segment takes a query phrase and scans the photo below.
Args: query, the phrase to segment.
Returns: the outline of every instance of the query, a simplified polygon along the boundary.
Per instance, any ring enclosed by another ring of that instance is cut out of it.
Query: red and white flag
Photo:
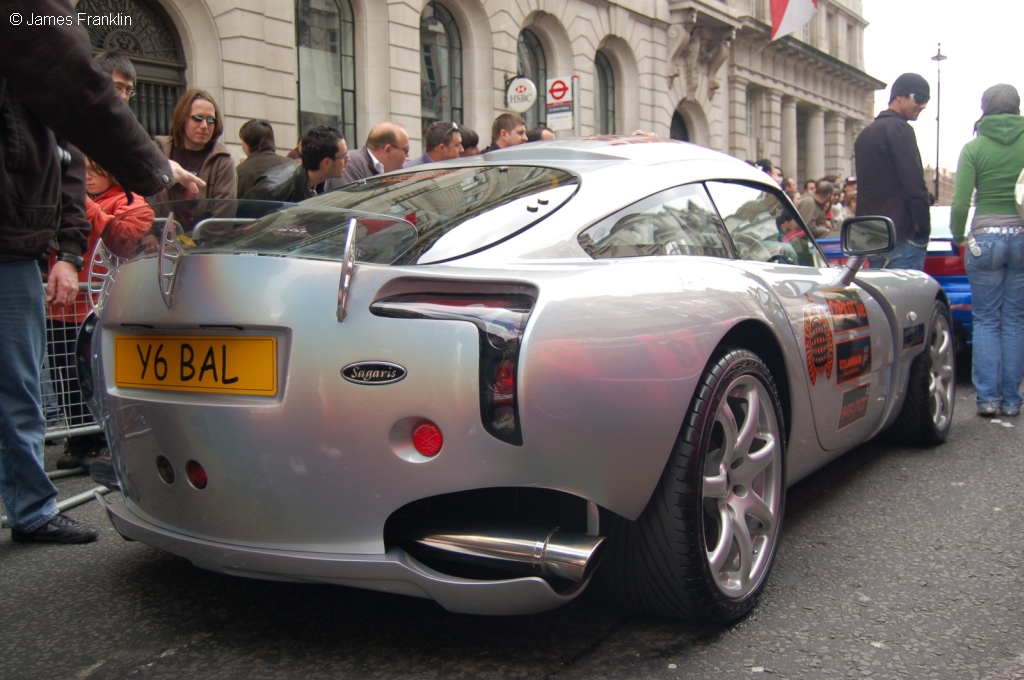
[[[797,30],[811,19],[818,8],[818,0],[772,0],[770,5],[772,24],[771,41],[779,39]]]

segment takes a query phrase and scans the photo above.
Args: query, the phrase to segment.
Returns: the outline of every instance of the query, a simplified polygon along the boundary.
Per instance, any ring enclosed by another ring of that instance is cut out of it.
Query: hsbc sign
[[[520,77],[509,81],[506,91],[507,108],[517,113],[522,113],[527,111],[533,106],[537,99],[537,86],[528,78]]]

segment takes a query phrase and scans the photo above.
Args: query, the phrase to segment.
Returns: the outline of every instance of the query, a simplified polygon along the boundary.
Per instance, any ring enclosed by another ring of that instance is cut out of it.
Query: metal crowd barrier
[[[101,431],[87,407],[78,382],[75,353],[75,343],[79,327],[79,318],[83,318],[93,309],[92,300],[86,283],[79,283],[79,293],[74,305],[62,307],[47,307],[47,347],[41,382],[44,414],[47,421],[46,442],[96,433]]]

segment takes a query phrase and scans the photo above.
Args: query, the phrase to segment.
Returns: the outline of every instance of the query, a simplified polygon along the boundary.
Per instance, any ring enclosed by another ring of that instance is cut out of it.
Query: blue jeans
[[[971,289],[973,322],[973,349],[972,380],[977,392],[977,406],[1002,407],[1004,411],[1019,409],[1023,400],[1019,389],[1024,369],[1024,235],[983,235],[974,237],[981,252],[977,257],[967,250],[965,265]]]
[[[40,376],[45,349],[44,293],[36,261],[0,263],[0,490],[11,527],[31,532],[45,524],[57,514],[56,501],[57,491],[46,475],[43,466],[43,451],[46,429],[41,404]]]
[[[897,239],[894,249],[883,255],[868,257],[870,268],[907,269],[922,270],[923,272],[927,253],[927,238],[923,241],[912,241],[905,239]]]

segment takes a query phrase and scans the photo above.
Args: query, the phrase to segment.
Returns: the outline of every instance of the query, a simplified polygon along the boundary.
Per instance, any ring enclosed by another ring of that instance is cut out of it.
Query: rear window
[[[349,224],[356,224],[354,256],[359,261],[386,264],[426,264],[458,258],[494,245],[541,221],[565,203],[578,187],[578,177],[565,171],[535,166],[477,166],[468,168],[434,168],[393,176],[374,177],[296,204],[276,202],[199,199],[135,206],[110,227],[102,239],[108,250],[121,259],[156,256],[165,228],[170,226],[186,253],[230,253],[342,260]]]
[[[432,263],[459,257],[485,248],[508,238],[545,218],[568,200],[579,185],[577,176],[562,170],[532,166],[503,166],[436,168],[426,167],[420,172],[378,177],[351,184],[304,202],[304,206],[324,206],[381,214],[406,221],[416,228],[416,242],[397,260],[396,264]]]

